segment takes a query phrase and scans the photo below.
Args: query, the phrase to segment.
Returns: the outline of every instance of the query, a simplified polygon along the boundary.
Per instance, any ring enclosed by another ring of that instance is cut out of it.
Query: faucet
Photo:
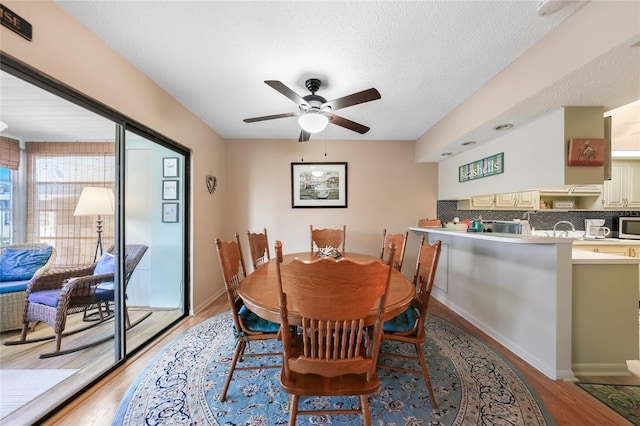
[[[558,225],[562,224],[566,224],[570,226],[571,227],[571,231],[575,231],[575,228],[572,222],[567,221],[563,220],[564,221],[558,221],[555,225],[554,223],[553,232],[553,236],[556,237],[556,229]],[[564,237],[568,237],[568,231],[564,231]]]

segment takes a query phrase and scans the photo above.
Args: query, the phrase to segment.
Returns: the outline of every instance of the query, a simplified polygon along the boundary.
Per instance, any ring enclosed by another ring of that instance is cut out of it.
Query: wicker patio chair
[[[24,304],[21,340],[16,342],[5,342],[5,344],[17,344],[32,343],[26,339],[30,323],[34,321],[42,321],[52,327],[55,335],[55,352],[39,355],[42,358],[66,354],[90,347],[100,343],[105,340],[90,343],[77,348],[61,351],[62,337],[93,327],[110,318],[103,316],[101,309],[102,304],[114,302],[114,294],[113,283],[115,279],[113,269],[109,272],[101,271],[101,261],[114,253],[114,248],[112,245],[99,261],[83,268],[74,268],[58,269],[44,273],[32,279],[28,286]],[[101,321],[95,323],[90,326],[64,333],[68,315],[84,311],[91,306],[99,307]],[[144,245],[126,245],[125,264],[125,277],[124,288],[125,292],[130,278],[138,264],[146,252],[148,247]],[[131,327],[127,310],[125,305],[125,319],[127,328]]]

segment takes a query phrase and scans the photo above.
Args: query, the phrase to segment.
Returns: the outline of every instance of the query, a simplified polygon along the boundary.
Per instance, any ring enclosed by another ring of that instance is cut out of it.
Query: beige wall
[[[415,226],[418,218],[435,217],[437,212],[437,163],[417,163],[413,160],[415,145],[414,141],[326,141],[327,157],[324,156],[325,141],[312,138],[311,142],[301,144],[294,140],[230,140],[226,141],[227,169],[224,200],[228,213],[225,218],[225,228],[219,238],[232,239],[235,232],[240,233],[246,260],[250,258],[246,231],[258,232],[267,226],[271,253],[276,239],[282,240],[284,252],[306,251],[310,249],[309,225],[319,228],[347,226],[346,250],[378,255],[380,250],[382,230],[386,228],[391,233],[406,232],[409,226]],[[348,208],[291,208],[291,162],[300,162],[302,157],[305,162],[347,162],[348,193]],[[403,273],[411,275],[415,260],[415,249],[407,252]]]
[[[223,176],[225,172],[225,156],[223,139],[147,77],[141,73],[55,4],[49,1],[3,1],[4,5],[31,23],[33,27],[33,41],[28,41],[4,27],[0,28],[0,49],[6,54],[145,125],[188,148],[192,154],[192,227],[198,231],[193,232],[191,242],[192,252],[193,307],[196,312],[224,290],[213,241],[223,228],[223,207],[219,198],[209,195],[205,185],[205,176],[211,171],[214,175]]]
[[[193,310],[198,311],[224,290],[213,241],[217,237],[230,240],[236,231],[241,233],[246,247],[246,231],[268,227],[271,243],[280,238],[288,252],[308,249],[308,227],[310,222],[319,227],[347,225],[347,249],[377,254],[382,230],[385,226],[391,232],[403,232],[421,217],[436,217],[437,164],[414,163],[415,144],[411,142],[331,141],[327,143],[328,156],[324,157],[324,144],[316,141],[301,145],[295,140],[235,140],[225,141],[205,124],[51,1],[3,1],[4,5],[33,24],[33,41],[29,42],[4,27],[0,28],[0,49],[4,53],[145,125],[188,148],[192,155],[192,217],[191,247],[192,254]],[[306,161],[345,161],[349,163],[348,209],[291,209],[290,188],[290,163],[299,161],[303,155]],[[209,172],[219,178],[218,191],[211,196],[206,189],[205,177]],[[414,261],[410,249],[405,262],[405,273]]]

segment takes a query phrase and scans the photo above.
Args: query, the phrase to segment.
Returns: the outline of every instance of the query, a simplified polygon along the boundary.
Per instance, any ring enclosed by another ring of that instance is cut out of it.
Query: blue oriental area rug
[[[288,425],[288,395],[279,388],[280,369],[268,369],[235,371],[225,402],[217,401],[227,374],[235,344],[230,313],[226,312],[197,325],[170,344],[152,361],[131,386],[121,403],[112,425],[212,425],[229,426]],[[423,345],[439,407],[433,410],[423,376],[378,369],[381,385],[377,392],[369,396],[372,424],[381,426],[456,425],[554,425],[553,420],[535,394],[505,359],[471,335],[437,316],[429,315],[426,322],[427,342]],[[362,425],[362,419],[358,415],[298,416],[298,425]],[[300,409],[333,406],[358,406],[358,397],[315,397],[300,398]],[[259,342],[253,341],[250,351],[280,350],[278,342]],[[413,346],[384,341],[383,345],[394,345],[393,350],[413,351]],[[378,363],[406,363],[411,361],[381,358]],[[281,363],[276,357],[272,363]]]

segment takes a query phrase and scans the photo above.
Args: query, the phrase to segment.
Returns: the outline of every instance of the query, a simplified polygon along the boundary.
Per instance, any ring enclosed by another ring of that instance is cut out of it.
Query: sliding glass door
[[[22,316],[27,290],[11,295],[16,304],[17,323],[1,327],[0,370],[35,370],[35,381],[47,382],[46,371],[63,370],[66,374],[51,381],[46,392],[33,394],[16,406],[2,412],[0,423],[31,424],[74,396],[187,314],[188,277],[189,157],[186,150],[130,120],[83,97],[2,56],[0,63],[0,120],[8,125],[0,134],[0,142],[16,151],[19,161],[0,161],[0,245],[33,243],[48,244],[58,253],[50,272],[66,271],[68,275],[52,290],[57,291],[70,282],[86,281],[91,283],[83,294],[71,292],[73,308],[64,311],[65,328],[61,340],[61,352],[55,351],[54,326],[40,320],[30,322],[26,342],[21,339]],[[24,375],[12,383],[2,380],[0,400],[8,400],[1,392],[13,393],[27,380]],[[0,155],[6,160],[8,150],[3,149]],[[0,292],[0,303],[5,303],[4,293]]]
[[[124,216],[124,243],[127,255],[124,261],[129,268],[124,277],[126,293],[125,304],[129,323],[124,326],[132,332],[126,333],[127,352],[145,343],[146,336],[157,333],[184,315],[185,307],[184,279],[185,275],[185,205],[188,195],[185,189],[185,155],[133,131],[125,131]],[[133,256],[141,256],[139,261]]]

